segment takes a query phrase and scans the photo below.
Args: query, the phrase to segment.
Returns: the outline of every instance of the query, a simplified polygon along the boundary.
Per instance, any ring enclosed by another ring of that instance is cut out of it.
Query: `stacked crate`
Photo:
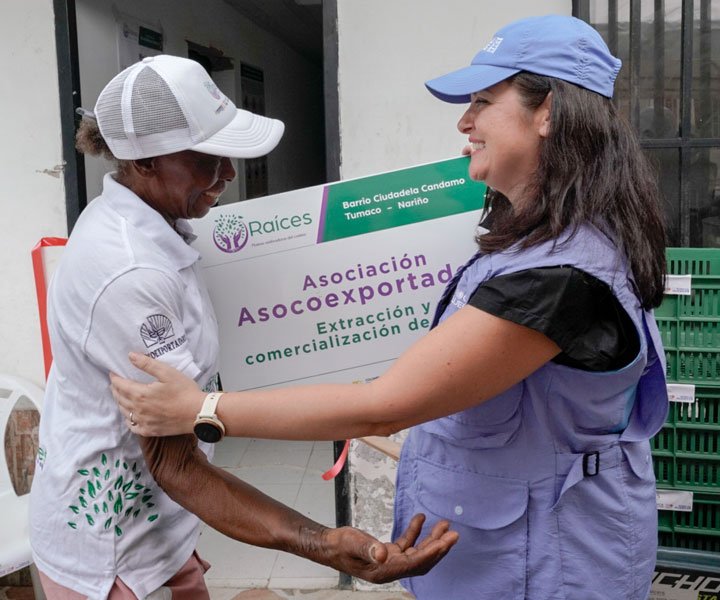
[[[651,442],[659,499],[679,497],[674,492],[683,492],[686,500],[692,494],[692,511],[687,501],[677,502],[681,510],[659,510],[659,544],[664,547],[714,552],[720,552],[720,249],[682,248],[669,248],[667,252],[669,281],[675,280],[677,292],[687,285],[686,293],[666,295],[661,306],[654,313],[661,333],[667,361],[667,378],[671,399],[670,411],[664,427]],[[691,276],[690,281],[677,281],[677,276]]]

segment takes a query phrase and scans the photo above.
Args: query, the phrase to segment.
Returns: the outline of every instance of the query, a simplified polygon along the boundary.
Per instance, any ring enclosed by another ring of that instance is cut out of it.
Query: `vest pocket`
[[[425,512],[429,527],[439,519],[447,519],[460,535],[459,541],[444,560],[439,563],[428,575],[413,580],[412,587],[418,598],[445,598],[451,589],[453,599],[494,600],[501,598],[511,600],[525,598],[526,579],[528,483],[523,480],[504,478],[464,471],[451,471],[418,458],[416,463],[417,487],[415,512]]]

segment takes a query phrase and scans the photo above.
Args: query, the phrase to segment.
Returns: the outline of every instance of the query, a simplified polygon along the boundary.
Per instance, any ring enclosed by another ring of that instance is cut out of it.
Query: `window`
[[[624,62],[616,85],[614,102],[639,134],[641,143],[657,170],[668,226],[668,246],[720,247],[720,0],[575,0],[573,13],[593,25],[601,34],[614,54]]]

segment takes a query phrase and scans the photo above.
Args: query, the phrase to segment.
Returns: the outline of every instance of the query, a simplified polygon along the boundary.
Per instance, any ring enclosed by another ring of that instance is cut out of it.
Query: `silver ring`
[[[131,411],[129,415],[129,421],[131,426],[136,426],[137,424],[133,419],[133,411]]]

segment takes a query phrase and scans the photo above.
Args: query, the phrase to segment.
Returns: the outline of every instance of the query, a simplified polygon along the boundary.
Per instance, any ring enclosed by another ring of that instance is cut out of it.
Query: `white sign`
[[[690,403],[694,403],[696,399],[695,396],[695,384],[684,384],[668,383],[667,385],[668,397],[671,402]]]
[[[438,299],[453,274],[476,250],[474,239],[484,195],[484,185],[468,180],[466,157],[370,177],[314,187],[215,208],[205,218],[193,224],[203,272],[219,322],[221,353],[220,375],[224,389],[243,390],[299,383],[366,381],[376,377],[430,326]]]
[[[121,71],[146,57],[162,54],[163,50],[163,30],[160,24],[152,24],[120,12],[114,9],[114,14],[116,22],[118,51],[119,70]]]
[[[657,510],[665,510],[685,512],[692,512],[693,508],[693,493],[688,491],[672,490],[663,490],[657,489],[656,494]]]
[[[666,275],[664,293],[670,295],[691,295],[692,291],[692,275]]]

